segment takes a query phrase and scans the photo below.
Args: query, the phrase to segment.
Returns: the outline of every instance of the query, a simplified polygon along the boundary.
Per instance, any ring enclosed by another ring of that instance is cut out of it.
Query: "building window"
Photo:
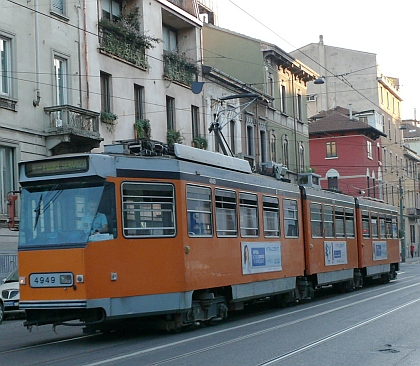
[[[0,214],[7,214],[7,193],[14,190],[15,175],[14,164],[15,159],[14,154],[14,149],[10,147],[0,145]]]
[[[283,83],[281,86],[281,110],[283,113],[287,113],[286,95],[286,87]]]
[[[54,56],[54,84],[56,101],[56,105],[64,105],[68,103],[67,79],[68,72],[67,69],[67,60],[58,56]]]
[[[247,153],[249,156],[253,156],[254,154],[254,140],[253,136],[254,132],[254,129],[252,125],[247,125],[246,131],[247,143]]]
[[[328,188],[329,190],[338,191],[338,177],[336,176],[331,176],[333,177],[328,177],[327,180],[328,184]]]
[[[100,76],[101,96],[101,111],[104,112],[111,112],[111,75],[108,74],[103,72],[100,72]]]
[[[163,47],[164,51],[171,52],[177,52],[178,50],[177,31],[164,25],[162,26],[163,38]]]
[[[102,18],[114,21],[114,22],[117,21],[121,14],[122,2],[121,0],[101,0],[102,10]]]
[[[200,128],[199,111],[199,107],[195,106],[191,106],[191,110],[192,130],[192,137],[193,141],[196,137],[200,137]]]
[[[53,12],[60,14],[64,14],[64,7],[63,0],[52,0],[51,7]]]
[[[326,158],[330,158],[337,157],[337,153],[336,142],[334,141],[330,142],[327,142],[326,145]]]
[[[283,164],[285,167],[289,167],[289,146],[288,139],[287,135],[284,135],[282,141],[282,148],[283,160]]]
[[[267,83],[267,93],[271,96],[275,95],[274,94],[274,83],[273,76],[270,72],[268,75]]]
[[[230,147],[233,154],[237,153],[236,152],[236,140],[235,142],[236,136],[235,131],[236,125],[235,120],[231,120],[230,123]]]
[[[11,94],[11,40],[0,36],[0,95],[4,95],[7,96]]]
[[[302,96],[299,91],[297,95],[297,118],[299,121],[303,121],[303,117],[302,100]]]
[[[305,168],[305,151],[304,146],[302,142],[299,142],[298,158],[299,166],[298,170],[299,172],[303,172]]]
[[[261,162],[266,162],[267,160],[267,146],[266,131],[262,130],[260,130],[260,135],[261,153]]]
[[[276,162],[277,160],[277,142],[276,137],[274,133],[271,133],[270,140],[270,157],[271,161]]]
[[[167,96],[166,97],[166,104],[167,124],[167,129],[170,130],[174,130],[175,128],[175,98],[174,98]]]
[[[139,85],[134,84],[134,91],[135,111],[135,121],[137,121],[141,119],[144,119],[145,112],[144,111],[144,87]]]
[[[372,145],[371,141],[367,141],[367,154],[369,159],[373,159],[372,154]]]

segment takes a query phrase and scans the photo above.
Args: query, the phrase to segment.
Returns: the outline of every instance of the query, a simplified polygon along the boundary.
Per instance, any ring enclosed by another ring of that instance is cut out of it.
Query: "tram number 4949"
[[[31,287],[64,287],[73,285],[73,274],[69,273],[58,273],[42,274],[36,273],[38,274],[31,274],[29,277],[29,282]]]

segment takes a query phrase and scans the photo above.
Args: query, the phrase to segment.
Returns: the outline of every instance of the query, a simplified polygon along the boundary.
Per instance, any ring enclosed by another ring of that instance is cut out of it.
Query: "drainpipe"
[[[38,10],[39,12],[38,0],[34,0],[35,18],[35,44],[36,66],[36,99],[33,100],[33,106],[35,107],[39,106],[40,100],[41,99],[40,92],[40,62],[39,41],[39,21]]]
[[[85,67],[86,87],[87,109],[89,110],[90,109],[89,88],[89,69],[88,52],[87,31],[87,21],[86,0],[83,0],[83,6],[84,26],[84,39],[85,59]]]
[[[76,41],[78,44],[78,70],[79,76],[78,74],[79,84],[79,107],[83,109],[83,104],[82,85],[82,81],[81,60],[81,41],[80,20],[80,11],[81,7],[80,4],[75,5],[75,6],[77,14],[77,22],[78,36],[78,40]]]

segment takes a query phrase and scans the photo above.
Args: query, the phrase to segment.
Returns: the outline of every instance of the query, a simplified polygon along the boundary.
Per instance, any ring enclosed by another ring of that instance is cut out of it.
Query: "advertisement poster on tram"
[[[325,264],[326,266],[342,264],[347,264],[347,246],[345,241],[325,241],[324,244]]]
[[[373,260],[382,260],[387,259],[387,245],[386,241],[374,241],[376,242],[372,242],[373,248]]]
[[[242,274],[251,274],[269,272],[280,271],[282,270],[281,251],[281,243],[279,242],[264,243],[260,242],[241,242],[242,266]]]

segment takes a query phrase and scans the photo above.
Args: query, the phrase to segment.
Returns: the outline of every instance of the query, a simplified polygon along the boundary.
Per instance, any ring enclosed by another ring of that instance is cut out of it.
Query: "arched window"
[[[283,135],[282,142],[282,146],[283,164],[284,166],[289,167],[289,144],[287,135]]]
[[[305,149],[303,143],[304,142],[299,142],[298,160],[299,162],[299,172],[303,172],[305,168]]]
[[[270,157],[271,161],[276,162],[277,160],[277,140],[274,131],[272,131],[270,135]]]

